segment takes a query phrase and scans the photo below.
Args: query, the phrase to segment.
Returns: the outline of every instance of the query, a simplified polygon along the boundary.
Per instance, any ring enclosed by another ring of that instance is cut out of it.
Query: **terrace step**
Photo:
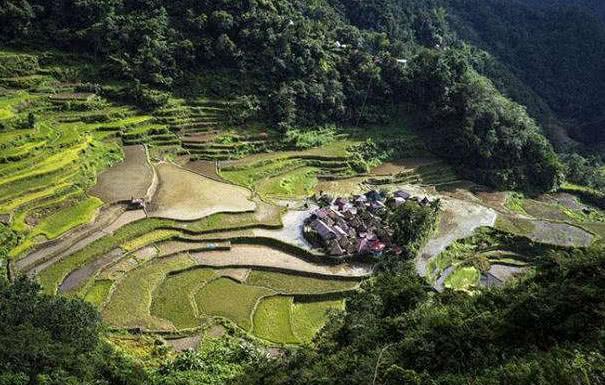
[[[181,135],[181,139],[185,144],[185,142],[194,144],[205,143],[215,140],[218,135],[222,131],[216,130],[211,130],[196,134]]]
[[[180,124],[196,122],[217,122],[222,120],[220,116],[216,115],[210,115],[192,116],[189,115],[185,116],[178,116],[160,117],[156,117],[157,121],[168,124]]]
[[[211,150],[218,149],[216,150],[225,149],[223,150],[235,149],[241,146],[246,145],[263,145],[267,143],[264,141],[251,141],[249,142],[236,142],[228,144],[224,144],[220,143],[212,142],[201,143],[197,142],[183,142],[183,146],[188,149],[205,150]]]
[[[198,160],[215,161],[225,161],[234,159],[234,157],[229,155],[202,155],[194,154],[190,157],[192,161]]]

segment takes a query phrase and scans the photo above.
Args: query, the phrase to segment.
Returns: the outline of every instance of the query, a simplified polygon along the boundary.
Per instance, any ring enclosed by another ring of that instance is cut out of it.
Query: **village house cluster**
[[[421,204],[426,205],[431,203],[427,198],[420,199],[402,190],[395,191],[392,195],[373,190],[361,195],[355,195],[349,199],[342,197],[334,199],[322,194],[319,199],[323,207],[316,209],[305,222],[304,230],[305,236],[311,243],[326,250],[327,254],[334,257],[355,256],[378,256],[388,250],[398,253],[402,252],[400,246],[393,243],[392,237],[393,233],[385,219],[388,211],[397,208],[408,200],[415,199]]]

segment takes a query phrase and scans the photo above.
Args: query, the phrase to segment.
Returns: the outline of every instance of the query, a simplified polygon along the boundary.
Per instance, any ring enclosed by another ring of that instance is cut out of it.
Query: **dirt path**
[[[308,262],[293,255],[266,246],[240,244],[233,245],[231,250],[225,251],[196,252],[191,254],[200,266],[225,267],[256,267],[275,268],[292,271],[336,277],[365,277],[371,275],[373,271],[372,266],[367,264],[352,263],[352,264],[345,263],[338,265],[321,265]]]

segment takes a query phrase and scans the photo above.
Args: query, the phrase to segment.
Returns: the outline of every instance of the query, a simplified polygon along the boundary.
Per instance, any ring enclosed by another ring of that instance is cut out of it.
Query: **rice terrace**
[[[240,332],[270,347],[309,344],[329,317],[339,317],[348,296],[371,277],[384,251],[399,253],[405,245],[394,240],[397,231],[389,221],[400,205],[434,206],[438,219],[416,258],[416,270],[439,292],[447,288],[472,294],[483,287],[499,286],[534,269],[534,257],[547,251],[601,243],[605,236],[605,213],[578,200],[571,185],[566,191],[532,197],[497,191],[461,179],[449,164],[430,152],[405,119],[388,126],[356,128],[326,127],[310,135],[288,136],[265,128],[257,121],[235,122],[230,118],[242,103],[213,96],[170,98],[166,105],[142,111],[120,97],[120,84],[93,86],[84,79],[82,62],[63,63],[52,53],[2,52],[0,56],[0,62],[26,62],[18,74],[0,72],[0,220],[19,235],[19,241],[10,247],[8,263],[2,266],[12,279],[24,273],[39,282],[46,293],[81,298],[95,305],[114,334],[160,335],[180,350],[196,347],[204,336]],[[375,146],[384,151],[373,159],[359,159],[357,154]]]

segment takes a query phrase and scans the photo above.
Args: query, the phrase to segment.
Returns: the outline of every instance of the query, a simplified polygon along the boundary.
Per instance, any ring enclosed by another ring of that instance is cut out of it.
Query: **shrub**
[[[336,134],[336,127],[329,125],[313,130],[305,130],[291,129],[287,131],[285,141],[287,145],[297,149],[306,149],[325,145],[334,141]]]

